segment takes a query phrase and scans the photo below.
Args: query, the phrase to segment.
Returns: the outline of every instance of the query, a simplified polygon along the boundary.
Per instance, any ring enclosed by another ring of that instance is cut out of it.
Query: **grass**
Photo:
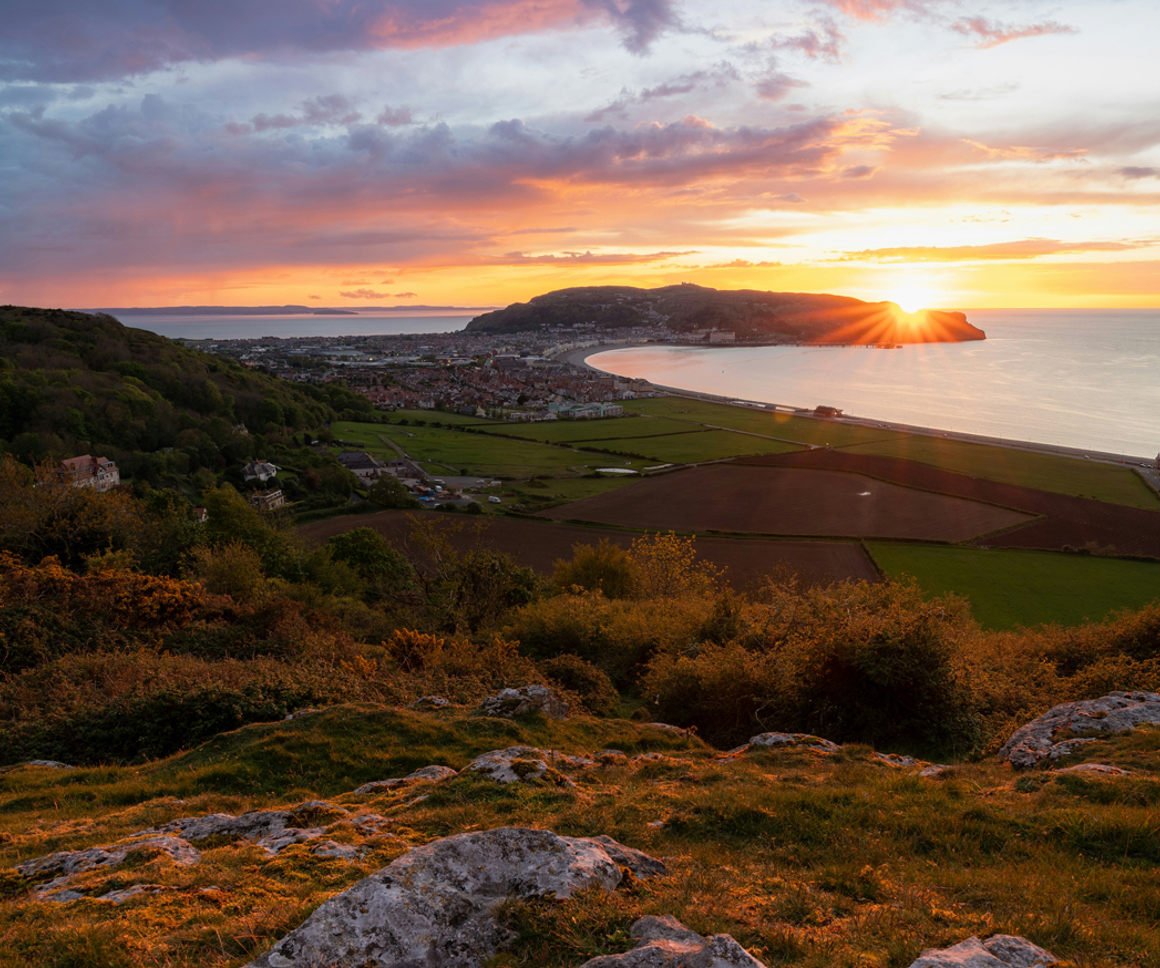
[[[660,398],[628,402],[625,406],[632,411],[701,425],[720,426],[782,438],[805,445],[826,445],[856,453],[905,458],[957,473],[1074,496],[1092,497],[1111,503],[1160,511],[1160,498],[1129,468],[1049,454],[1045,454],[833,422],[677,398]]]
[[[517,936],[489,965],[571,968],[594,955],[628,950],[628,927],[642,914],[671,914],[702,934],[728,932],[768,964],[810,968],[905,968],[922,950],[997,932],[1023,935],[1083,968],[1159,964],[1160,822],[1154,808],[1160,796],[1160,731],[1149,729],[1083,748],[1092,757],[1152,773],[1116,780],[1039,771],[1017,776],[993,759],[959,765],[948,780],[932,782],[874,760],[868,748],[853,746],[829,757],[791,750],[723,758],[694,740],[626,721],[508,722],[474,719],[457,710],[421,715],[366,705],[338,707],[291,722],[247,727],[180,756],[135,767],[76,770],[15,769],[0,776],[0,855],[5,866],[55,850],[104,843],[173,817],[281,806],[322,795],[348,810],[383,815],[391,835],[361,840],[342,822],[327,831],[332,839],[366,843],[372,853],[357,863],[316,857],[302,844],[271,858],[245,843],[206,844],[200,865],[182,868],[151,856],[82,876],[80,884],[95,891],[142,882],[162,886],[162,893],[139,895],[118,908],[101,900],[39,905],[3,881],[11,896],[0,904],[0,966],[236,968],[266,950],[321,902],[416,845],[451,833],[507,825],[542,827],[573,836],[604,834],[667,860],[668,877],[627,883],[614,893],[586,892],[568,902],[508,901],[500,915]],[[430,761],[460,766],[478,752],[514,742],[578,753],[606,746],[660,752],[659,759],[622,762],[579,773],[573,789],[543,782],[502,787],[480,777],[462,776],[424,789],[421,803],[414,788],[357,796],[349,792],[357,783],[405,773]]]
[[[1044,551],[1000,550],[870,541],[867,546],[880,567],[889,577],[914,576],[925,593],[933,596],[953,592],[969,597],[975,618],[983,627],[996,630],[1050,623],[1077,625],[1087,619],[1098,621],[1123,608],[1139,608],[1160,597],[1160,563],[1123,560]]]
[[[591,446],[645,455],[654,461],[668,463],[692,463],[733,457],[782,452],[799,449],[793,445],[749,435],[720,430],[704,430],[697,432],[642,438],[611,439],[593,443]]]
[[[493,425],[488,429],[531,439],[550,441],[594,441],[690,432],[700,429],[682,421],[660,418],[630,416],[597,420],[575,421],[559,421],[530,424]]]
[[[606,464],[607,460],[595,455],[539,443],[430,427],[376,425],[342,422],[334,425],[334,434],[341,439],[362,441],[368,453],[395,457],[395,452],[386,441],[393,441],[411,457],[428,465],[435,465],[438,474],[457,474],[465,468],[469,476],[527,478],[533,476],[576,476]],[[645,464],[639,461],[631,465],[635,470]]]
[[[1052,455],[922,436],[908,435],[900,438],[844,448],[850,452],[902,458],[938,467],[949,471],[1072,496],[1095,498],[1106,502],[1160,512],[1160,500],[1140,477],[1128,468]]]

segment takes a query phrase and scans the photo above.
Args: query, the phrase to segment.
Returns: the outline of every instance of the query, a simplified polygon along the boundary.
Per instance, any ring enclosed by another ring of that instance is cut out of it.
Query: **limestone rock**
[[[1142,723],[1160,723],[1160,694],[1144,692],[1113,692],[1100,698],[1060,704],[1041,716],[1016,730],[1000,750],[998,755],[1019,769],[1034,766],[1046,759],[1056,759],[1072,752],[1082,744],[1094,741],[1099,735],[1130,731]],[[1054,742],[1054,736],[1062,732],[1079,733],[1079,738]]]
[[[954,771],[954,767],[943,764],[931,764],[922,768],[919,772],[920,777],[928,779],[947,779]]]
[[[633,923],[630,933],[636,944],[633,950],[621,955],[598,956],[584,963],[580,968],[765,968],[764,964],[753,958],[731,935],[721,934],[706,938],[688,929],[673,917],[646,916]]]
[[[320,906],[304,923],[247,968],[305,968],[317,965],[358,965],[362,968],[415,968],[438,965],[442,968],[473,968],[511,938],[491,913],[494,907],[507,898],[555,897],[563,900],[586,888],[615,889],[624,874],[603,843],[592,839],[561,837],[551,832],[517,828],[502,829],[454,835],[413,850]]]
[[[407,706],[406,708],[410,710],[423,711],[432,711],[445,708],[451,705],[450,701],[440,696],[431,695],[421,697]]]
[[[909,968],[1046,968],[1059,962],[1055,956],[1023,938],[1009,935],[996,935],[983,942],[976,937],[971,937],[948,949],[925,949]]]
[[[28,761],[21,765],[29,767],[35,767],[68,770],[76,769],[75,766],[58,761],[52,760],[38,759]]]
[[[616,766],[628,764],[629,756],[622,751],[610,749],[603,749],[594,754],[594,758],[601,766]]]
[[[769,748],[793,748],[798,747],[817,752],[828,753],[838,752],[841,748],[838,744],[826,739],[808,734],[796,733],[767,732],[751,737],[746,744],[729,751],[732,754],[740,754],[754,749]]]
[[[463,772],[474,772],[483,773],[500,783],[549,779],[565,785],[572,783],[562,772],[594,767],[597,763],[590,759],[524,746],[516,746],[501,750],[493,751],[481,755],[466,766]]]
[[[558,698],[552,690],[545,686],[535,684],[523,686],[517,689],[507,688],[502,690],[495,696],[486,698],[476,710],[476,715],[510,718],[530,713],[538,713],[552,719],[566,719],[570,713],[570,706]]]
[[[93,847],[75,851],[58,852],[23,862],[14,868],[15,872],[29,879],[51,878],[39,887],[38,894],[41,900],[68,901],[84,896],[78,892],[62,890],[73,876],[102,867],[110,867],[122,863],[130,853],[138,850],[159,851],[169,856],[174,863],[184,866],[192,866],[200,862],[200,852],[183,839],[165,835],[130,838],[111,845]]]
[[[198,817],[181,818],[147,829],[146,835],[173,834],[193,843],[215,838],[230,840],[249,840],[274,855],[284,847],[320,836],[326,823],[351,816],[349,810],[324,801],[309,801],[287,810],[254,811],[237,816],[221,813]]]
[[[311,707],[312,708],[306,708],[289,713],[284,717],[284,721],[293,721],[311,714],[319,712],[319,709]]]
[[[872,757],[890,766],[901,767],[913,767],[919,764],[914,757],[900,754],[873,752]]]
[[[404,777],[371,782],[363,785],[353,791],[356,795],[360,795],[407,785],[418,782],[434,782],[452,777],[459,773],[454,768],[438,765],[432,765],[419,769]]]
[[[1069,773],[1092,774],[1112,777],[1116,777],[1133,775],[1133,771],[1107,764],[1091,763],[1082,763],[1059,769],[1056,773]]]

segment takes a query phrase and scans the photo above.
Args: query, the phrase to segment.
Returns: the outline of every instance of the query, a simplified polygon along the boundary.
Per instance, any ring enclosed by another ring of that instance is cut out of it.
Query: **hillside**
[[[733,331],[738,338],[774,338],[795,342],[824,343],[899,343],[952,342],[985,339],[985,333],[969,323],[963,313],[932,310],[907,315],[891,302],[868,303],[854,298],[826,294],[765,292],[753,290],[720,290],[688,284],[651,289],[611,286],[562,289],[476,317],[468,325],[468,330],[510,332],[593,324],[599,329],[612,331],[643,326],[663,326],[678,335],[713,329]]]
[[[185,477],[202,467],[214,474],[253,457],[273,457],[264,451],[287,441],[294,431],[319,428],[343,412],[362,413],[371,408],[366,400],[338,387],[299,386],[180,345],[151,332],[124,326],[111,315],[6,306],[0,308],[0,448],[29,461],[91,453],[113,458],[124,476],[151,479]]]

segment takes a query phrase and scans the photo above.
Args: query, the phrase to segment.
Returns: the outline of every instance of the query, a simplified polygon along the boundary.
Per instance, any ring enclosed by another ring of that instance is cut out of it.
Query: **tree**
[[[375,483],[368,488],[367,495],[369,500],[378,505],[385,508],[413,508],[419,506],[417,501],[410,494],[398,479],[390,475],[382,475]]]
[[[370,600],[392,599],[397,600],[405,596],[414,589],[416,581],[415,570],[403,554],[388,543],[384,537],[372,528],[362,527],[332,537],[327,543],[334,560],[349,565],[364,583],[366,598]]]

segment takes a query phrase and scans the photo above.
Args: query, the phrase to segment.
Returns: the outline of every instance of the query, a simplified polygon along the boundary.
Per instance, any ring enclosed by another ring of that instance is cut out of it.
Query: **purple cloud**
[[[1056,34],[1077,34],[1076,28],[1052,21],[1020,26],[1002,24],[980,16],[962,18],[951,25],[953,30],[965,36],[979,38],[975,46],[982,49],[989,49],[1014,40]]]
[[[213,61],[231,57],[275,57],[300,52],[319,54],[389,48],[448,47],[498,37],[557,29],[574,29],[578,23],[604,20],[620,31],[626,49],[643,54],[662,32],[679,25],[671,0],[325,0],[234,0],[229,4],[204,0],[77,0],[42,0],[8,5],[0,41],[0,80],[76,81],[113,79],[151,72],[187,61]]]
[[[1116,173],[1129,180],[1134,180],[1152,177],[1160,177],[1160,169],[1152,167],[1126,166],[1118,169]]]
[[[774,48],[795,50],[812,59],[819,59],[837,63],[841,57],[842,47],[845,37],[834,22],[828,18],[823,18],[816,29],[811,28],[794,37],[775,40],[773,44]]]
[[[703,70],[681,75],[671,80],[643,90],[638,95],[624,89],[616,100],[604,107],[596,110],[587,115],[584,120],[591,123],[601,123],[609,116],[626,117],[629,107],[635,104],[645,104],[654,100],[689,94],[697,90],[722,90],[741,78],[731,63],[723,62],[712,70]]]

